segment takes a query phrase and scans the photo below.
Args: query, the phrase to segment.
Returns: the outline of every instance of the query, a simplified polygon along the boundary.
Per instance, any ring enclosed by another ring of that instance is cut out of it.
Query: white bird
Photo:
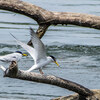
[[[40,40],[36,34],[33,30],[34,29],[30,28],[31,39],[32,41],[33,47],[30,46],[24,43],[23,43],[15,38],[12,34],[11,34],[15,39],[19,45],[23,47],[32,57],[34,61],[34,65],[28,70],[25,72],[29,72],[36,69],[39,69],[40,73],[43,74],[42,70],[42,66],[43,67],[52,62],[56,63],[58,67],[59,65],[56,60],[55,57],[51,56],[46,56],[46,53],[44,45],[41,40]]]
[[[23,56],[27,56],[27,54],[23,54],[21,51],[17,51],[14,53],[9,54],[2,56],[0,56],[0,61],[6,62],[19,61],[22,57]]]

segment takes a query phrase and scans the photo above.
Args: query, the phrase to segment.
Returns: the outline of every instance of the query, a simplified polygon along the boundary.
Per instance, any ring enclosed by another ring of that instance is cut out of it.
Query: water
[[[57,25],[59,26],[51,26],[46,33],[42,39],[42,40],[46,47],[47,53],[49,55],[54,55],[57,59],[61,67],[61,68],[56,67],[56,65],[52,63],[47,66],[43,70],[45,74],[49,74],[58,76],[59,77],[73,81],[85,86],[90,89],[100,89],[100,84],[99,86],[100,78],[100,64],[99,66],[100,58],[100,34],[99,30],[88,28],[70,25],[66,26]],[[39,83],[26,81],[22,80],[8,78],[4,78],[3,75],[2,71],[0,69],[0,100],[48,100],[61,96],[66,96],[70,94],[73,94],[73,92],[67,90],[62,88],[46,84]],[[17,45],[12,36],[9,35],[9,33],[13,33],[18,39],[26,43],[28,42],[30,38],[29,31],[29,27],[33,27],[36,31],[38,27],[37,23],[31,19],[25,16],[2,10],[0,10],[0,55],[11,53],[15,51],[20,50],[26,53],[27,53],[24,49]],[[97,9],[100,9],[100,5],[99,7],[100,1],[98,0],[87,0],[81,1],[83,0],[76,0],[74,3],[74,0],[56,0],[49,0],[51,1],[43,0],[44,1],[36,0],[28,0],[28,3],[29,2],[51,11],[70,12],[86,13],[95,15],[100,16],[100,11]],[[30,55],[28,58],[24,57],[23,58],[18,64],[19,64],[19,68],[25,70],[29,68],[29,67],[33,65],[33,61]],[[0,64],[4,65],[6,68],[10,65],[0,62]],[[35,72],[40,72],[37,70],[35,70]],[[27,1],[27,0],[23,0],[23,1]]]

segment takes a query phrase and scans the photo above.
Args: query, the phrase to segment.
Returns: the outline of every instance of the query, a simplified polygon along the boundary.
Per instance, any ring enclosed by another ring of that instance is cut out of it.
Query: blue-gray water
[[[90,89],[100,89],[100,58],[100,31],[95,29],[91,29],[82,27],[74,26],[72,25],[64,26],[58,25],[60,26],[51,26],[46,33],[42,39],[43,43],[45,44],[48,56],[49,55],[54,55],[59,63],[61,67],[62,68],[58,68],[54,63],[52,63],[47,66],[43,70],[45,74],[50,74],[58,76],[78,83],[85,86]],[[0,69],[0,100],[51,100],[49,99],[55,98],[59,96],[66,96],[70,94],[74,93],[65,89],[50,85],[39,83],[21,80],[8,78],[3,78],[3,73]],[[13,33],[18,39],[26,43],[28,42],[30,38],[29,31],[29,27],[34,27],[35,31],[38,27],[37,23],[31,19],[22,15],[17,14],[10,12],[2,10],[0,10],[0,55],[4,55],[10,53],[11,53],[17,50],[20,50],[26,53],[27,53],[24,49],[17,45],[12,36],[9,35],[9,33]],[[100,1],[98,0],[67,0],[49,0],[51,1],[43,0],[24,0],[22,1],[27,1],[34,4],[51,11],[70,12],[86,13],[95,15],[100,16]],[[19,68],[23,70],[25,70],[29,68],[33,65],[33,61],[30,55],[28,58],[24,57],[23,58],[19,63]],[[7,64],[0,62],[0,65],[4,65],[7,69],[8,64]],[[35,72],[40,72],[37,70],[35,70]]]

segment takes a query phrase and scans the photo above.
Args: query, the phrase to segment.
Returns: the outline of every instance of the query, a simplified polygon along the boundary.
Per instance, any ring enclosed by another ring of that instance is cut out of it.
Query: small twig
[[[0,69],[5,72],[6,70],[6,68],[4,66],[0,65]]]

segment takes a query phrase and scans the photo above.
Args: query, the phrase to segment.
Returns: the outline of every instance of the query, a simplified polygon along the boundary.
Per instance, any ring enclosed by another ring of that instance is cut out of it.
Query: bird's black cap
[[[18,53],[23,54],[21,51],[15,51]]]
[[[54,56],[50,55],[51,58],[55,61],[56,61],[56,58]]]

